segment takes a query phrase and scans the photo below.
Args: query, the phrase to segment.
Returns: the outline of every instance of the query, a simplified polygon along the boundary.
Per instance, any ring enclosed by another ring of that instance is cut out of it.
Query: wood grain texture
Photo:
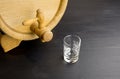
[[[30,19],[34,19],[36,16],[36,12],[39,8],[44,15],[44,19],[45,18],[43,23],[41,24],[45,27],[49,27],[52,30],[58,23],[62,17],[65,11],[67,5],[67,1],[69,0],[48,0],[50,1],[46,0],[25,0],[27,1],[19,0],[14,0],[10,1],[4,0],[5,1],[0,1],[0,4],[4,4],[5,5],[0,5],[0,27],[4,33],[5,32],[8,35],[14,38],[22,40],[31,40],[39,38],[34,34],[31,32],[30,27],[31,26],[26,26],[22,25],[22,22],[25,20]]]

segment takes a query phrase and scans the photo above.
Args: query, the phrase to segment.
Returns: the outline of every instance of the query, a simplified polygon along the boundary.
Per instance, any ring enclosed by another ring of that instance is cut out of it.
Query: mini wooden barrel
[[[0,0],[0,27],[3,32],[8,35],[16,39],[23,40],[33,40],[38,38],[38,36],[31,31],[30,26],[31,25],[25,25],[22,23],[26,20],[32,19],[36,17],[36,11],[39,10],[41,11],[44,17],[44,21],[43,19],[41,26],[43,27],[47,27],[51,30],[56,26],[62,17],[65,11],[67,4],[68,0]]]

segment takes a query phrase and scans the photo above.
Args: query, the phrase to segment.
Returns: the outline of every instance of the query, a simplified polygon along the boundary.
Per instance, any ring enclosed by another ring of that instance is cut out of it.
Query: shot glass
[[[63,44],[63,54],[64,60],[68,63],[74,63],[78,61],[79,57],[80,48],[81,44],[81,38],[79,36],[75,35],[68,35],[64,37]]]

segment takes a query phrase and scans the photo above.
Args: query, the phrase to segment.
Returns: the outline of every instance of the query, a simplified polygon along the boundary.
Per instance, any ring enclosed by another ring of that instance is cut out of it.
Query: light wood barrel
[[[36,12],[38,9],[43,13],[44,19],[42,23],[42,27],[46,27],[50,28],[51,31],[58,23],[62,17],[66,9],[66,8],[68,1],[69,0],[0,0],[0,29],[6,34],[16,39],[23,40],[33,40],[38,38],[39,37],[30,30],[30,25],[22,25],[23,21],[30,19],[32,19],[36,17]]]

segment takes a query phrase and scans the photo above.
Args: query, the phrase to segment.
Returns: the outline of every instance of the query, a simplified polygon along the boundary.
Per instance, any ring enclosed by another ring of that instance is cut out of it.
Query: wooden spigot
[[[51,41],[53,37],[53,33],[52,33],[50,28],[48,27],[42,26],[43,22],[44,22],[44,18],[43,14],[40,10],[39,8],[37,11],[37,13],[36,18],[24,21],[23,24],[23,25],[30,26],[30,30],[38,36],[40,37],[38,38],[40,38],[42,42],[47,42]]]

